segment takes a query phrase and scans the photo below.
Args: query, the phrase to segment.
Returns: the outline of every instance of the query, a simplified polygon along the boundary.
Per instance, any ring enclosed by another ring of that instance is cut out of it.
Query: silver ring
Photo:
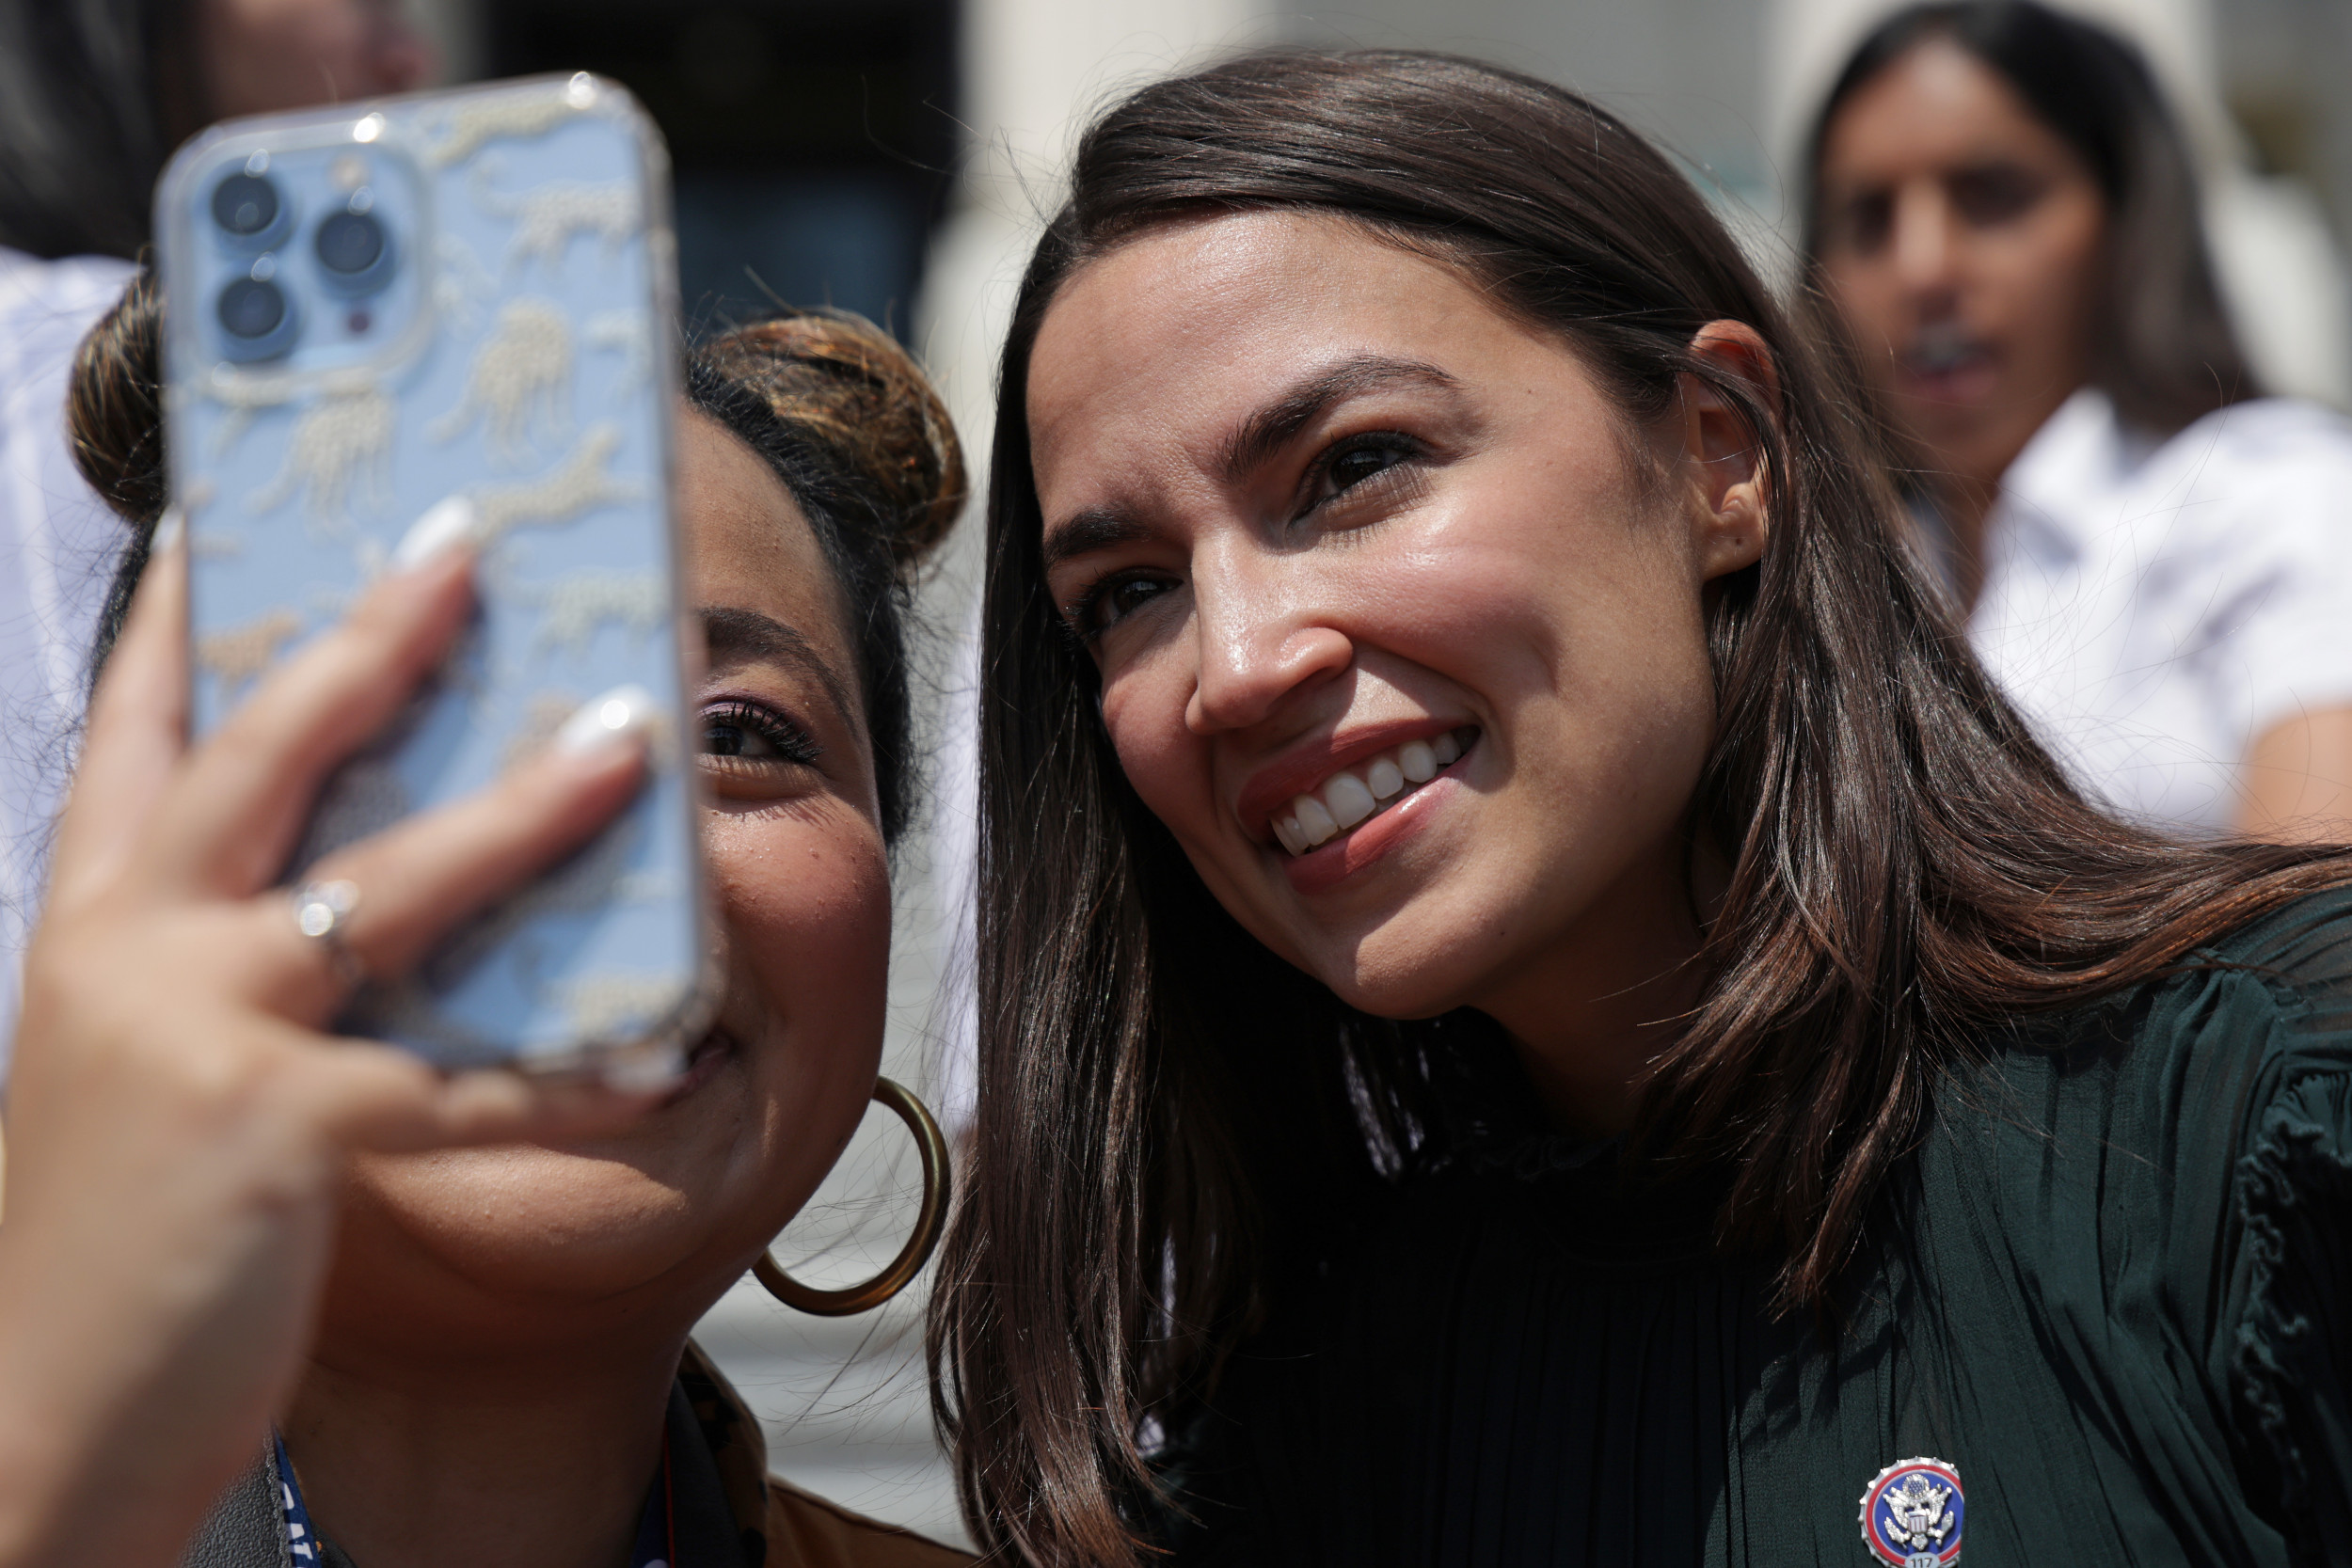
[[[305,883],[293,895],[293,913],[297,931],[326,953],[339,981],[354,989],[366,978],[363,967],[343,940],[343,928],[359,902],[359,889],[346,879]]]

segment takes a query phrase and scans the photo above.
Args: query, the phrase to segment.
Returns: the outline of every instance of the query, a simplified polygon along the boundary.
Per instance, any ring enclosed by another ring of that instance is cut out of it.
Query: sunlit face
[[[406,0],[199,0],[196,13],[208,106],[215,119],[277,111],[408,91],[421,85],[434,68],[432,53],[406,15]]]
[[[873,769],[837,589],[805,517],[764,462],[718,425],[690,415],[679,431],[679,472],[691,583],[709,638],[708,670],[697,700],[711,806],[705,823],[706,860],[723,925],[727,986],[716,1029],[692,1058],[687,1083],[661,1107],[623,1135],[579,1148],[518,1147],[365,1160],[356,1175],[321,1341],[323,1357],[369,1349],[432,1352],[631,1332],[681,1332],[806,1200],[857,1124],[875,1078],[882,1032],[889,928],[888,882]]]
[[[1701,611],[1705,580],[1755,560],[1760,536],[1735,549],[1686,515],[1661,435],[1631,430],[1565,344],[1502,314],[1462,275],[1327,216],[1253,214],[1158,229],[1088,264],[1065,284],[1042,321],[1026,398],[1051,593],[1100,667],[1103,719],[1128,778],[1226,908],[1268,946],[1368,1011],[1399,1018],[1500,1001],[1589,936],[1655,921],[1684,899],[1677,832],[1710,739],[1713,701]]]
[[[1819,179],[1824,281],[1897,418],[1938,460],[1967,479],[1993,482],[2087,374],[2091,302],[2101,268],[2106,204],[2090,168],[1995,72],[1955,43],[1932,39],[1910,50],[1851,96],[1827,127]]]

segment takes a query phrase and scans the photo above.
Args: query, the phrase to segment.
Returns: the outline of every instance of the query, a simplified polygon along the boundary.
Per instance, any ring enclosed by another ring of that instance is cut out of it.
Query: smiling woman
[[[1096,122],[1023,283],[1007,348],[992,473],[982,744],[981,1043],[973,1180],[933,1298],[932,1354],[975,1531],[1037,1563],[1825,1563],[1955,1561],[1963,1533],[2002,1560],[2277,1562],[2324,1554],[2350,1497],[2341,1289],[2352,1138],[2352,863],[2311,847],[2178,848],[2078,798],[1974,664],[1915,556],[1848,385],[1794,332],[1699,197],[1657,150],[1572,93],[1442,56],[1270,54],[1143,88]]]
[[[832,1167],[871,1097],[927,1125],[901,1090],[877,1083],[890,929],[890,847],[908,822],[914,790],[902,617],[912,570],[955,518],[965,493],[958,447],[938,402],[902,349],[855,318],[801,314],[730,333],[691,358],[675,455],[684,559],[708,646],[691,721],[707,788],[704,842],[723,989],[680,1078],[648,1094],[482,1072],[447,1081],[404,1052],[330,1035],[356,972],[395,977],[465,917],[582,841],[628,799],[644,770],[645,719],[578,724],[483,797],[398,823],[315,874],[365,894],[335,910],[341,960],[296,929],[284,890],[269,886],[327,770],[394,714],[467,622],[475,561],[463,544],[384,578],[343,624],[294,654],[209,742],[185,744],[184,547],[145,552],[163,492],[154,403],[155,294],[137,288],[84,353],[76,449],[94,482],[135,515],[138,595],[100,687],[28,988],[10,1100],[11,1204],[0,1238],[0,1564],[175,1561],[228,1568],[289,1562],[754,1568],[762,1562],[936,1568],[966,1558],[768,1478],[756,1421],[686,1336],[747,1268],[798,1306],[843,1307],[778,1275],[763,1250]],[[930,1129],[926,1186],[943,1172]]]

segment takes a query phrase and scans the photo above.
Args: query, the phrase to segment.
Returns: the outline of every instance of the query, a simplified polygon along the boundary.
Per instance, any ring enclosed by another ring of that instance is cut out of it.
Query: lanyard
[[[666,1430],[663,1435],[661,1470],[658,1484],[650,1488],[641,1515],[630,1560],[630,1568],[678,1568],[675,1548],[671,1497],[672,1485],[669,1440]],[[280,1490],[280,1507],[287,1532],[290,1555],[296,1568],[321,1568],[317,1535],[312,1526],[281,1436],[273,1432],[274,1463]]]

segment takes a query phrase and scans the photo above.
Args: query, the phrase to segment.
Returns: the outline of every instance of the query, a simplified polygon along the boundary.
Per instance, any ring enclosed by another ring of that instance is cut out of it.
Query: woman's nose
[[[1185,713],[1187,727],[1199,735],[1253,727],[1278,715],[1289,697],[1345,670],[1354,657],[1353,644],[1308,593],[1325,574],[1299,572],[1291,563],[1250,553],[1234,558],[1194,562],[1195,629],[1199,643],[1196,685]]]
[[[436,48],[406,15],[405,6],[393,5],[376,15],[371,39],[370,64],[377,83],[377,91],[403,92],[420,87],[432,79],[440,65]]]
[[[1898,276],[1906,287],[1920,293],[1947,290],[1954,285],[1954,225],[1950,204],[1939,182],[1923,181],[1910,182],[1898,193],[1894,214],[1892,253]]]

